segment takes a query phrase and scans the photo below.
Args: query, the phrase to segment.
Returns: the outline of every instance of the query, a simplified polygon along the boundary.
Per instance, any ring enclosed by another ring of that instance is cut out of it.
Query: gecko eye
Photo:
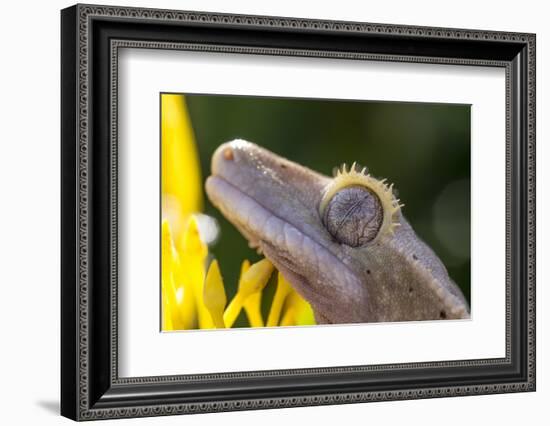
[[[399,217],[400,207],[399,200],[394,197],[392,189],[393,185],[387,186],[385,180],[379,180],[366,173],[366,168],[358,172],[354,163],[348,172],[344,164],[341,170],[337,170],[335,177],[325,190],[320,206],[320,214],[323,222],[329,233],[339,242],[355,248],[373,242],[383,235],[393,236],[395,230],[400,224]]]
[[[373,240],[377,235],[382,225],[383,217],[383,210],[379,199],[375,193],[365,187],[355,186],[342,189],[332,197],[324,211],[324,215],[323,220],[327,229],[334,238],[340,242],[353,247],[361,246]]]

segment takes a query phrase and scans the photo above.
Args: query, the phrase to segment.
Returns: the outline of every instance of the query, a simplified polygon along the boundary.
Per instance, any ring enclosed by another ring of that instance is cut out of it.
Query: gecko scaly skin
[[[401,212],[399,201],[394,196],[390,186],[353,167],[349,170],[343,169],[333,178],[322,175],[249,142],[237,140],[219,146],[212,158],[212,175],[207,179],[206,190],[209,198],[228,220],[234,224],[253,247],[258,247],[296,289],[312,306],[318,323],[346,323],[469,318],[469,307],[460,290],[448,275],[446,268],[433,251],[416,234]]]

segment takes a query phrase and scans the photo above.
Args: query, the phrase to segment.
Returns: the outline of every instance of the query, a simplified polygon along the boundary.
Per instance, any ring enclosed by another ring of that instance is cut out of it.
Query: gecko
[[[328,324],[411,321],[470,318],[470,308],[461,291],[450,277],[444,265],[434,252],[415,232],[402,213],[402,205],[395,195],[392,185],[376,178],[354,164],[348,169],[345,165],[330,177],[293,162],[251,142],[239,139],[219,145],[211,160],[211,174],[205,182],[206,193],[212,203],[239,231],[248,241],[250,246],[261,251],[305,300],[311,305],[317,324]]]

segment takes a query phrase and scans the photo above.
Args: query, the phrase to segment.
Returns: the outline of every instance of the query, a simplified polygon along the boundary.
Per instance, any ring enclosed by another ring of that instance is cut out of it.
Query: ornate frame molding
[[[65,272],[62,285],[62,340],[64,358],[72,361],[63,365],[62,414],[80,420],[315,405],[526,391],[535,390],[535,38],[533,34],[314,20],[82,5],[63,10],[62,44],[64,73],[71,76],[62,93],[64,118],[75,120],[63,128],[63,176],[73,177],[73,182],[63,182],[63,210],[66,215],[74,215],[74,225],[64,225],[62,257]],[[506,69],[507,150],[506,179],[507,206],[506,313],[506,358],[490,359],[408,364],[213,374],[208,375],[119,378],[117,364],[118,329],[117,324],[117,127],[118,49],[126,47],[228,52],[243,54],[290,55],[362,60],[435,63],[502,67]],[[521,53],[510,58],[454,57],[293,48],[246,46],[164,40],[155,41],[109,38],[108,67],[110,163],[109,174],[109,237],[109,318],[103,318],[103,324],[109,324],[105,331],[110,347],[109,357],[94,365],[90,359],[107,356],[95,353],[91,341],[103,339],[100,331],[93,330],[98,314],[91,307],[93,253],[92,243],[96,240],[92,224],[98,205],[94,191],[97,186],[91,165],[93,130],[92,116],[98,82],[92,77],[94,56],[93,22],[125,23],[134,22],[155,27],[170,24],[256,30],[275,29],[299,37],[300,33],[312,31],[328,35],[374,36],[394,40],[465,42],[471,45],[501,45]],[[436,369],[512,366],[517,337],[515,328],[519,315],[525,322],[525,346],[520,348],[526,357],[515,380],[464,385],[412,386],[386,390],[322,392],[305,395],[294,394],[198,401],[139,400],[132,396],[131,387],[150,386],[152,394],[161,385],[212,382],[231,379],[259,379],[271,377],[305,377],[312,375],[325,378],[337,374]],[[520,251],[524,252],[525,270],[518,272],[511,260]],[[517,191],[526,222],[518,224],[514,195]],[[513,309],[512,302],[519,295],[525,298],[521,313]],[[523,136],[513,120],[516,114],[525,127]],[[514,287],[512,281],[524,278],[523,289]],[[517,139],[523,157],[518,159],[514,143]],[[526,227],[521,235],[516,235],[518,226]],[[96,384],[94,375],[105,376]]]

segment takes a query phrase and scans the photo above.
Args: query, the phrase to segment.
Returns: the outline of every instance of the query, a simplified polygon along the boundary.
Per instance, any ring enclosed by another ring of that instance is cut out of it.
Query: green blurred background
[[[210,174],[210,157],[221,143],[237,138],[249,140],[291,160],[330,176],[334,167],[344,163],[350,164],[355,161],[368,168],[372,175],[394,183],[400,199],[405,205],[403,212],[417,233],[437,254],[445,264],[451,276],[470,300],[470,105],[355,101],[201,95],[186,94],[185,97],[196,139],[204,179]],[[209,250],[219,261],[229,298],[235,293],[242,260],[247,258],[252,261],[260,258],[231,224],[206,200],[205,213],[216,218],[220,226],[220,238]],[[247,324],[242,317],[235,326]]]

